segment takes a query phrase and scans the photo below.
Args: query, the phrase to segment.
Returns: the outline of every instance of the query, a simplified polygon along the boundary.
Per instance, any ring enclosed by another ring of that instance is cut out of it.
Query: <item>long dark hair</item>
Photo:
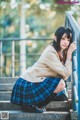
[[[57,52],[61,61],[61,62],[65,63],[67,55],[67,51],[69,47],[72,42],[72,31],[68,28],[62,27],[60,27],[56,30],[55,35],[57,40],[53,40],[53,42],[51,44],[55,49]],[[66,34],[68,39],[70,39],[70,43],[68,47],[68,48],[63,51],[63,57],[61,57],[60,53],[59,53],[61,49],[60,44],[61,39],[64,33],[65,34]]]

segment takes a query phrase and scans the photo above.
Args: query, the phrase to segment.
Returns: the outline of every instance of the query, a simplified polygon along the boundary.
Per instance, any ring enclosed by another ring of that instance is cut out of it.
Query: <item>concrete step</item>
[[[67,89],[70,90],[72,89],[72,82],[66,82],[67,86]]]
[[[10,100],[11,98],[11,93],[13,92],[9,91],[0,91],[0,101],[3,100]]]
[[[8,120],[40,120],[38,119],[43,120],[70,120],[70,116],[69,112],[61,112],[47,111],[43,113],[29,113],[23,112],[19,110],[15,111],[10,111],[12,110],[8,111],[0,111],[0,117],[1,119],[8,118],[10,119]]]
[[[8,91],[10,90],[6,91],[8,90],[4,91],[0,91],[0,100],[10,100],[11,99],[11,95],[12,91]],[[71,93],[71,91],[69,89],[68,95],[68,99],[71,99],[72,98]],[[11,87],[10,85],[10,87],[9,90]]]
[[[68,94],[68,99],[72,99],[72,91],[71,90],[67,90]]]
[[[46,108],[48,111],[52,111],[50,110],[55,111],[69,111],[71,104],[70,106],[71,102],[69,105],[69,102],[65,101],[51,101],[47,106],[46,104]],[[19,105],[13,104],[9,102],[11,101],[0,101],[0,110],[20,110],[21,108],[21,106]]]
[[[11,84],[15,83],[18,78],[19,77],[13,77],[15,78],[11,77],[0,77],[0,84],[8,83],[12,83]]]
[[[8,83],[4,83],[6,84],[0,84],[0,91],[12,91],[13,87],[14,84]]]

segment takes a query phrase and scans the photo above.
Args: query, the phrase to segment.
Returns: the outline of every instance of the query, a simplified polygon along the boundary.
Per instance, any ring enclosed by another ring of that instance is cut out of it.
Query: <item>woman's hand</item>
[[[72,54],[76,49],[76,42],[72,42],[74,43],[70,43],[72,44],[70,45],[68,50],[67,53],[67,59],[71,60],[72,58]]]
[[[72,54],[75,49],[76,51],[76,43],[75,40],[72,44],[71,42],[71,45],[70,45],[67,53],[71,53]]]

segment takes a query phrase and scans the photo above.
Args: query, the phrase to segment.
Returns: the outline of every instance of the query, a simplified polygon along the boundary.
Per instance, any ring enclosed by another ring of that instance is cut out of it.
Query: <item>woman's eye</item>
[[[65,38],[62,38],[62,40],[65,40]]]

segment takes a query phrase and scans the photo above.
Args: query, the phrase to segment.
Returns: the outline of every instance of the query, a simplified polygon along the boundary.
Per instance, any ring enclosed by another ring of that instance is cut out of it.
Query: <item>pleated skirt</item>
[[[38,104],[38,103],[43,101],[47,99],[54,91],[59,83],[61,79],[62,78],[58,78],[48,77],[46,78],[44,78],[46,79],[42,82],[35,83],[29,82],[28,81],[23,79],[24,78],[18,78],[18,79],[15,84],[12,91],[11,99],[11,103],[22,105],[34,105]]]

